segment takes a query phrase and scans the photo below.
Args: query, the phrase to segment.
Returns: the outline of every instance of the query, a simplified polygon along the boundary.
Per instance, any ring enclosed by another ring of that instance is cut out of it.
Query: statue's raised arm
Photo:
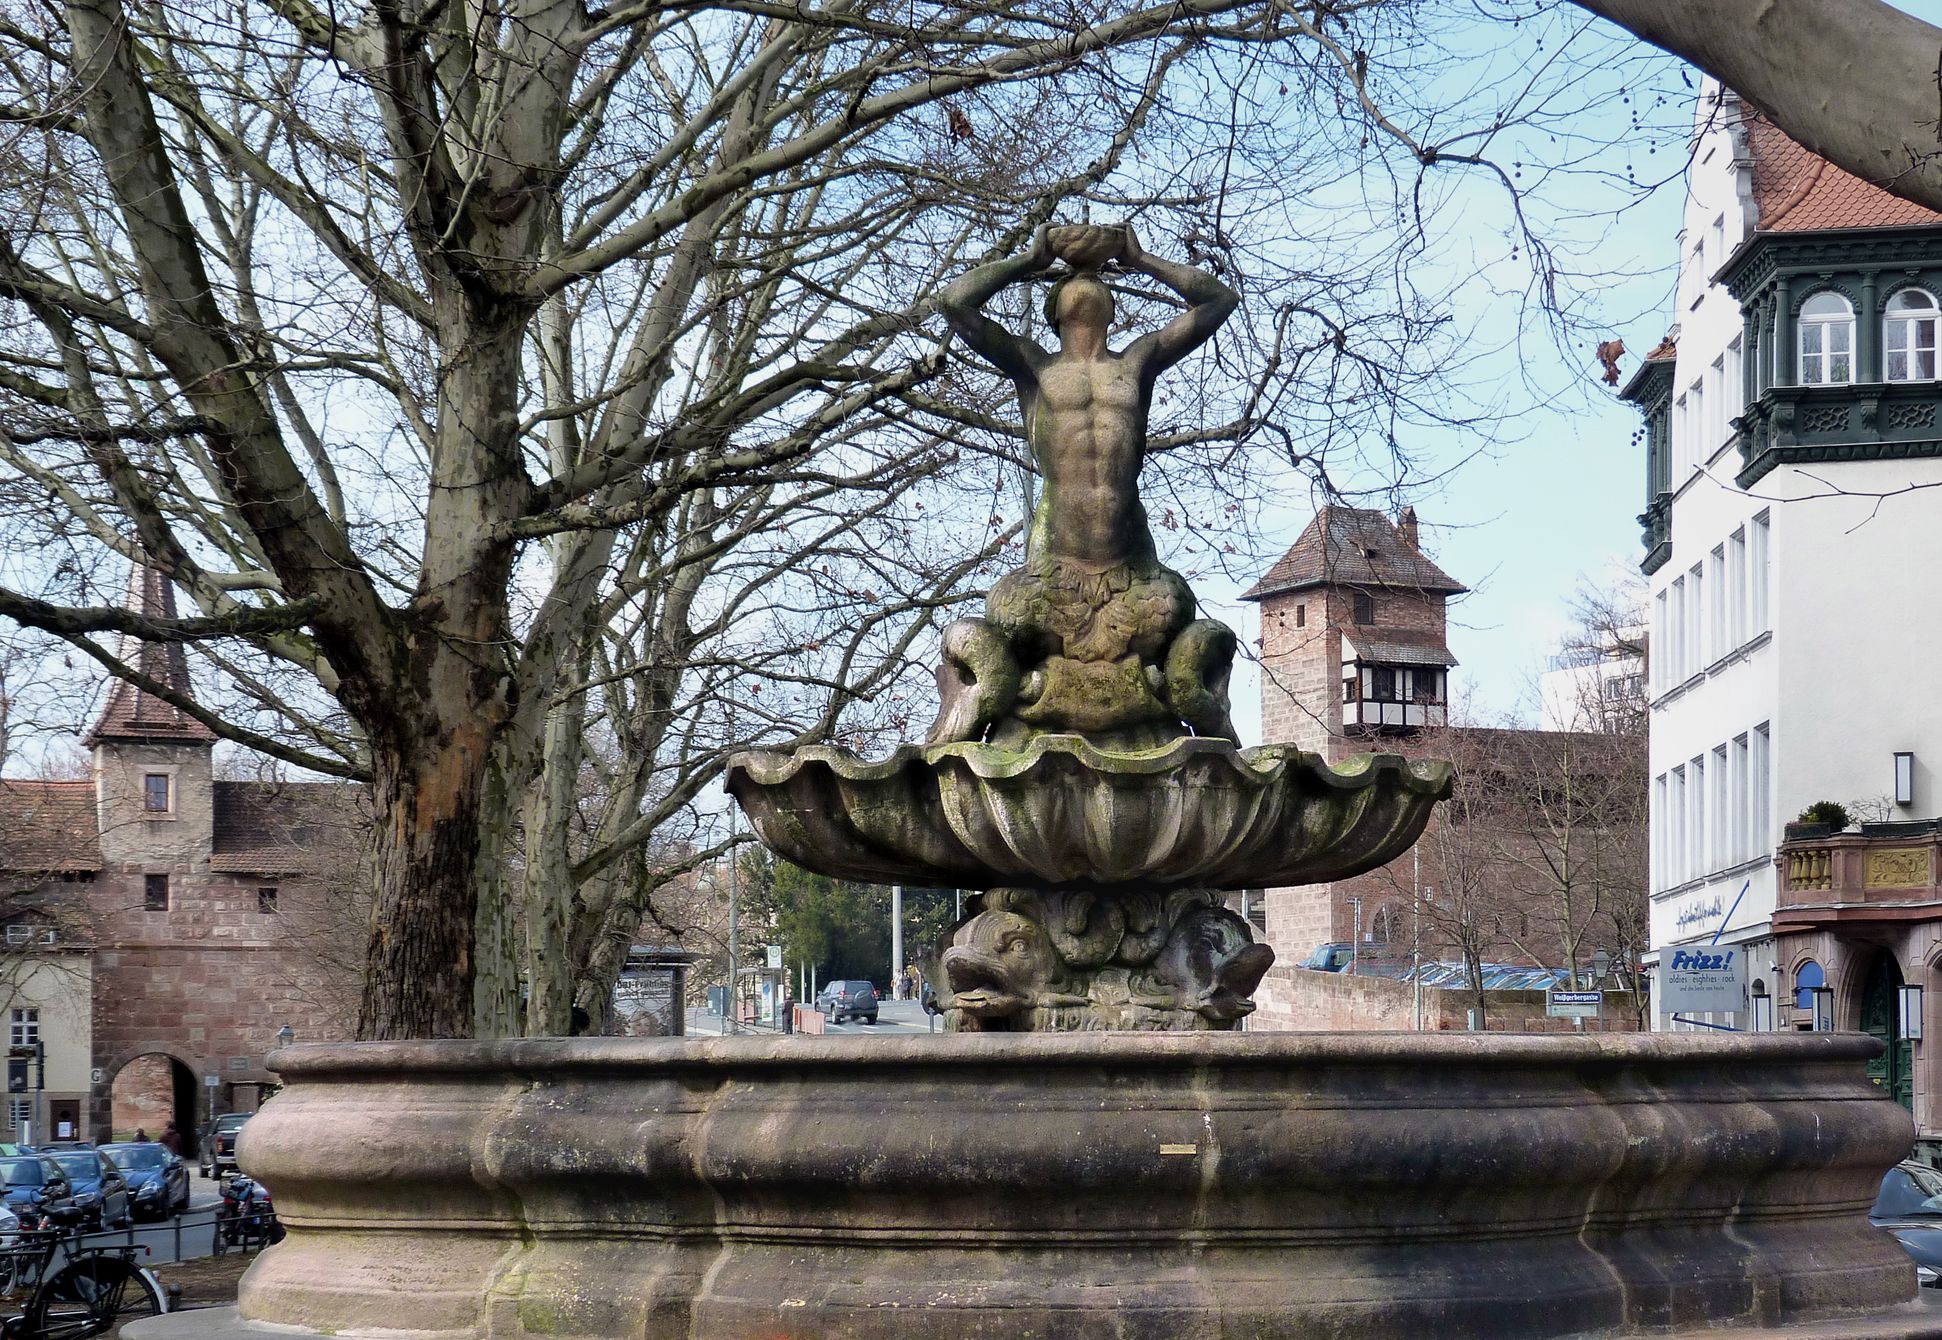
[[[1239,295],[1211,272],[1154,257],[1143,250],[1131,226],[1127,224],[1120,262],[1126,270],[1147,274],[1171,288],[1189,303],[1188,309],[1159,330],[1141,337],[1128,348],[1125,356],[1137,362],[1149,380],[1211,338],[1238,306]]]
[[[1051,357],[1034,340],[1012,333],[983,313],[982,305],[1004,288],[1043,272],[1054,260],[1050,244],[1051,227],[1039,227],[1027,253],[990,262],[960,276],[940,294],[939,307],[948,322],[973,350],[1022,387],[1034,380],[1036,368]]]

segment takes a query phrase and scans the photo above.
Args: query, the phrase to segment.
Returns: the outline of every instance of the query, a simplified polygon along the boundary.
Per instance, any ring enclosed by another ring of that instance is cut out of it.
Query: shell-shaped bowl
[[[767,846],[807,870],[852,881],[970,888],[1088,886],[1239,888],[1298,885],[1339,879],[1385,864],[1413,845],[1451,784],[1451,766],[1381,754],[1357,755],[1336,766],[1288,745],[1241,749],[1221,739],[1183,738],[1158,749],[1120,752],[1099,749],[1077,735],[1046,735],[1019,749],[972,743],[901,747],[884,760],[870,761],[845,750],[817,745],[793,752],[749,751],[730,760],[726,784]]]

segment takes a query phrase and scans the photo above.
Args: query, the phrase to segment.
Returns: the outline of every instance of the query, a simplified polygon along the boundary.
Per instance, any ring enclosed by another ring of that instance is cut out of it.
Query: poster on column
[[[1710,946],[1662,951],[1660,979],[1657,986],[1661,1011],[1671,1014],[1719,1012],[1738,1013],[1748,1009],[1746,954],[1740,946]]]

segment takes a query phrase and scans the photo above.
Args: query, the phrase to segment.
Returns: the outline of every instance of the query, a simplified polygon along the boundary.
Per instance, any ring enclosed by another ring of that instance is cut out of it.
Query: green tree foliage
[[[742,940],[746,946],[765,937],[784,946],[785,964],[793,980],[806,963],[819,983],[837,979],[869,980],[888,993],[891,946],[889,887],[836,880],[808,872],[761,849],[752,849],[741,856],[740,873],[744,896]],[[906,961],[924,964],[955,917],[954,889],[906,889],[904,900],[904,944]]]

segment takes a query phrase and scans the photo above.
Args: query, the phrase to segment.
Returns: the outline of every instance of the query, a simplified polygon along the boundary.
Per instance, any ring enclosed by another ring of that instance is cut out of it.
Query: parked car
[[[79,1224],[85,1228],[125,1228],[133,1225],[133,1202],[127,1182],[117,1165],[96,1148],[82,1150],[63,1150],[48,1155],[66,1175],[71,1186]]]
[[[841,1023],[852,1016],[872,1025],[877,1024],[879,1011],[879,996],[873,984],[867,980],[838,980],[827,983],[818,993],[816,1004],[832,1022]]]
[[[200,1164],[204,1177],[214,1177],[220,1173],[237,1169],[235,1149],[238,1134],[253,1113],[232,1113],[215,1116],[205,1130],[200,1143]]]
[[[1919,1283],[1926,1288],[1942,1288],[1942,1172],[1915,1161],[1905,1161],[1885,1173],[1878,1196],[1870,1214],[1870,1223],[1894,1235],[1915,1263]]]
[[[156,1142],[126,1142],[102,1146],[102,1151],[121,1171],[127,1182],[136,1218],[163,1219],[186,1211],[190,1200],[189,1176],[180,1157]]]
[[[1306,969],[1329,972],[1340,972],[1345,970],[1354,959],[1354,946],[1348,942],[1319,944],[1299,966]]]
[[[4,1197],[5,1208],[17,1215],[23,1226],[37,1228],[45,1223],[66,1228],[77,1224],[81,1216],[74,1199],[73,1189],[63,1169],[48,1155],[29,1154],[0,1159],[0,1192]]]

